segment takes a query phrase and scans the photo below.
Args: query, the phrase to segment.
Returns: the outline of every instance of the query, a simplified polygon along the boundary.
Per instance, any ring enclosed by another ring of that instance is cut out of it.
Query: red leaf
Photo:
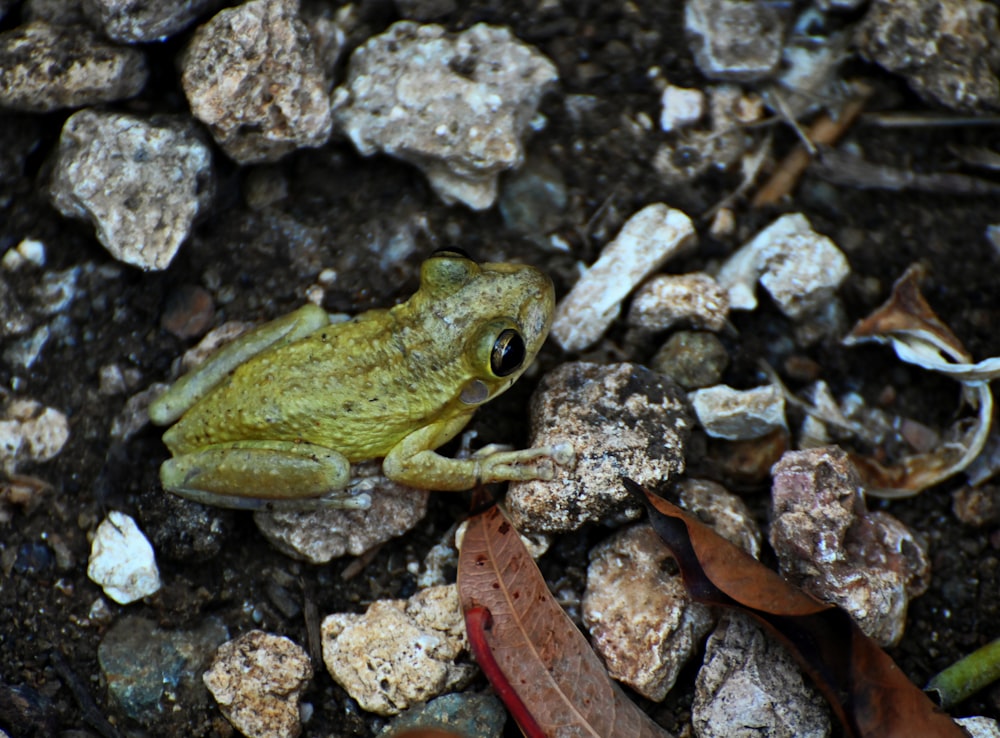
[[[461,548],[458,571],[458,587],[469,630],[470,642],[480,642],[479,652],[473,644],[475,654],[497,692],[527,736],[592,736],[604,738],[668,738],[670,734],[658,726],[629,699],[607,674],[605,668],[584,637],[549,592],[541,574],[513,526],[495,506],[470,520]]]
[[[737,609],[751,615],[783,643],[827,699],[848,735],[863,738],[965,738],[966,733],[904,676],[891,658],[838,607],[819,601],[788,582],[686,512],[625,478],[624,485],[646,505],[650,521],[676,560],[685,583],[694,599],[707,604]]]

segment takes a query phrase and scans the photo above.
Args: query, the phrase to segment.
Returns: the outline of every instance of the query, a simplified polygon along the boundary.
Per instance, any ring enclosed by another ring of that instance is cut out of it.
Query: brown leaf
[[[839,608],[818,600],[794,586],[686,512],[624,478],[625,486],[645,503],[651,523],[676,560],[693,599],[706,604],[737,609],[751,615],[783,643],[830,704],[847,735],[862,738],[963,738],[966,734],[921,691],[904,676],[890,657]]]
[[[494,662],[500,676],[492,674],[479,653],[475,653],[497,691],[527,735],[562,736],[599,736],[603,738],[668,738],[671,734],[658,726],[634,704],[608,676],[603,665],[582,634],[550,594],[540,572],[513,527],[496,506],[470,520],[461,547],[458,570],[458,587],[472,642],[480,635],[487,649],[485,660]],[[511,705],[505,692],[513,692],[535,725],[536,733],[522,723],[521,708]]]

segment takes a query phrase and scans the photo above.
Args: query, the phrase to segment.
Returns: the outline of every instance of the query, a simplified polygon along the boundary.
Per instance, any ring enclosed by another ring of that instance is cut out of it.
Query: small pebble
[[[658,203],[646,207],[631,217],[614,240],[603,249],[600,258],[591,266],[557,307],[551,331],[552,335],[564,350],[573,352],[585,349],[597,342],[618,315],[622,301],[635,287],[672,257],[694,245],[696,236],[692,221],[682,212]]]
[[[964,524],[979,527],[990,525],[1000,522],[1000,487],[992,484],[985,484],[979,486],[963,487],[952,493],[952,511],[956,518]]]
[[[801,671],[786,649],[771,637],[747,615],[727,611],[708,640],[704,662],[696,678],[695,695],[691,710],[692,727],[697,738],[724,738],[762,736],[769,738],[826,738],[832,731],[827,704],[811,683],[806,681]]]
[[[35,21],[0,34],[0,108],[30,112],[48,112],[64,108],[76,108],[127,99],[137,95],[145,85],[148,75],[145,57],[139,49],[112,45],[84,25],[68,26],[50,24],[44,21]]]
[[[692,423],[681,389],[643,366],[628,363],[608,365],[575,362],[562,365],[545,376],[531,401],[532,446],[572,442],[576,456],[575,470],[560,469],[554,479],[511,482],[507,496],[508,511],[515,526],[521,532],[566,532],[614,515],[634,520],[641,512],[619,481],[623,475],[649,487],[660,487],[684,471],[684,454]]]
[[[26,398],[19,398],[10,401],[4,410],[3,418],[0,422],[0,467],[8,474],[13,475],[20,464],[44,462],[54,458],[62,449],[69,438],[70,431],[67,417],[57,410]]]
[[[198,337],[205,333],[214,323],[215,315],[215,306],[211,293],[202,287],[195,285],[181,285],[172,291],[168,297],[160,322],[162,328],[182,340]]]
[[[459,202],[478,211],[492,206],[497,197],[499,173],[519,167],[524,159],[522,139],[544,93],[558,80],[556,67],[543,54],[516,39],[509,29],[478,23],[459,33],[450,33],[442,26],[400,21],[356,49],[352,54],[345,83],[334,92],[335,123],[365,157],[380,151],[422,169],[436,193],[448,204]]]
[[[41,267],[45,266],[46,256],[45,245],[41,241],[25,238],[16,246],[11,247],[4,254],[2,261],[3,267],[7,270],[12,272],[28,266]]]
[[[786,429],[784,396],[779,388],[774,385],[765,385],[747,390],[738,390],[726,385],[716,385],[692,392],[689,397],[693,408],[702,427],[709,436],[734,441],[752,440],[764,437],[776,430]]]
[[[118,511],[111,511],[98,527],[93,539],[87,573],[89,578],[104,589],[105,594],[120,604],[126,605],[159,591],[161,584],[153,550],[150,544],[131,517]]]
[[[686,478],[680,481],[676,487],[678,494],[678,505],[695,516],[704,523],[712,527],[719,535],[759,560],[761,549],[761,532],[746,503],[717,482],[701,479]]]
[[[546,235],[561,223],[568,197],[565,182],[559,169],[549,160],[540,155],[528,159],[524,166],[509,174],[503,179],[499,202],[499,211],[506,227],[516,233],[521,234],[543,245],[548,242]]]
[[[202,677],[227,720],[247,738],[295,738],[301,733],[300,706],[301,694],[313,676],[313,669],[307,652],[288,638],[253,629],[237,639],[222,644],[217,650],[211,665]]]
[[[323,659],[332,677],[367,711],[386,716],[395,715],[411,706],[467,685],[476,671],[471,664],[457,662],[458,657],[469,649],[456,586],[452,584],[422,590],[408,600],[380,600],[372,603],[364,614],[338,613],[327,616],[321,625]]]
[[[165,269],[189,234],[195,218],[210,206],[213,189],[211,152],[192,123],[178,118],[146,119],[124,114],[83,110],[70,117],[63,126],[51,188],[52,202],[61,213],[69,217],[91,220],[95,224],[97,238],[116,259],[144,269]]]
[[[335,558],[348,554],[357,556],[372,548],[412,529],[425,515],[429,493],[396,483],[378,475],[365,480],[374,485],[370,488],[371,506],[364,510],[323,509],[303,511],[257,512],[253,516],[259,529],[276,548],[289,556],[315,564],[324,564]],[[361,476],[379,472],[380,463],[354,466],[352,472]]]
[[[467,736],[471,738],[501,738],[507,714],[500,700],[492,694],[484,693],[463,692],[444,695],[408,709],[399,715],[379,734],[379,738],[392,738],[411,730],[442,730],[458,736]]]
[[[780,6],[737,0],[689,0],[685,5],[685,28],[691,50],[698,68],[708,79],[739,81],[759,81],[769,76],[776,70],[781,58],[786,29],[785,14]]]
[[[699,121],[704,114],[706,109],[705,93],[698,89],[683,88],[668,84],[661,95],[661,103],[660,128],[665,132],[670,132],[684,128]]]
[[[285,0],[251,0],[222,11],[195,31],[183,57],[181,83],[195,118],[204,123],[225,153],[239,164],[272,162],[299,148],[321,146],[331,137],[332,121],[329,94],[330,83],[318,60],[314,41],[309,30],[298,16],[298,3]]]
[[[753,310],[757,304],[755,290],[758,279],[784,314],[795,321],[817,312],[827,304],[850,270],[846,257],[829,238],[815,232],[802,214],[789,214],[780,217],[729,258],[717,275],[717,280],[728,292],[731,310]]]
[[[671,559],[669,551],[648,523],[641,523],[621,530],[591,550],[585,591],[581,607],[584,624],[589,632],[594,650],[601,656],[610,675],[650,700],[661,701],[673,686],[681,669],[698,650],[702,639],[712,628],[715,619],[709,607],[693,602],[676,568],[671,572],[668,563]]]
[[[727,294],[712,277],[702,272],[682,275],[656,275],[636,290],[626,321],[631,326],[657,331],[667,330],[679,324],[702,330],[719,331],[726,325],[729,305]]]
[[[713,333],[694,331],[679,331],[674,333],[648,362],[651,369],[670,378],[687,390],[702,388],[718,384],[729,362],[729,356],[721,341]]]
[[[972,738],[1000,738],[1000,724],[994,719],[981,716],[956,718],[955,722],[967,731]]]
[[[883,511],[867,512],[859,478],[845,453],[838,446],[787,452],[773,469],[772,522],[768,537],[778,559],[780,572],[788,580],[824,601],[836,604],[852,615],[862,630],[884,647],[896,645],[903,636],[909,600],[925,592],[929,582],[930,566],[925,545],[897,519]]]

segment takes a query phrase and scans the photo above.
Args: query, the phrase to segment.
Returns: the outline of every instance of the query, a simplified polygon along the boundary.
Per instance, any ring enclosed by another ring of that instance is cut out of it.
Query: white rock
[[[738,390],[726,385],[716,385],[711,387],[694,391],[688,395],[699,422],[709,436],[729,440],[751,440],[763,437],[780,428],[786,428],[784,398],[779,388],[773,385],[765,385],[747,390]]]
[[[661,97],[661,105],[660,126],[663,131],[668,132],[683,128],[696,122],[704,115],[706,107],[705,95],[701,90],[677,87],[669,84],[664,90]]]
[[[111,511],[98,527],[93,540],[88,568],[88,577],[102,588],[110,598],[123,605],[128,604],[158,591],[161,585],[153,548],[130,516],[117,511]]]
[[[441,26],[400,21],[353,52],[346,82],[334,93],[335,123],[365,156],[381,151],[408,162],[423,170],[435,191],[446,203],[461,202],[474,209],[488,209],[496,199],[499,173],[521,166],[524,154],[520,138],[526,132],[544,92],[558,79],[556,68],[545,56],[514,38],[510,31],[481,23],[454,35]]]
[[[846,257],[829,238],[815,232],[806,218],[800,214],[790,214],[780,217],[730,257],[717,274],[717,281],[728,291],[731,309],[752,310],[758,305],[754,292],[758,279],[785,315],[795,321],[817,311],[828,302],[850,270]]]
[[[203,676],[203,680],[229,722],[244,735],[250,738],[294,738],[301,733],[299,702],[301,693],[314,674],[309,657],[305,650],[286,637],[253,630],[234,640],[224,643],[217,649],[212,664]]]
[[[408,600],[382,600],[372,603],[364,614],[338,613],[327,616],[322,623],[322,643],[324,663],[333,678],[367,711],[382,715],[395,715],[412,705],[464,686],[476,671],[470,663],[456,663],[456,658],[469,649],[456,586],[452,584],[422,590]]]
[[[729,302],[727,294],[712,277],[703,273],[691,273],[683,275],[656,275],[640,287],[634,295],[627,318],[629,325],[656,331],[666,330],[680,324],[696,329],[719,331],[725,326],[728,315]]]
[[[704,663],[697,676],[692,713],[692,727],[697,738],[826,738],[832,731],[826,702],[804,677],[787,650],[771,638],[749,617],[740,613],[727,612],[708,641]]]
[[[648,699],[661,702],[673,685],[682,667],[698,651],[702,639],[714,624],[713,614],[707,606],[693,602],[678,572],[669,573],[665,564],[671,557],[669,551],[647,522],[621,530],[591,550],[581,616],[591,636],[593,648],[600,655],[612,677],[626,684]]]
[[[974,717],[958,718],[954,721],[961,726],[974,738],[1000,738],[1000,726],[995,719],[979,716]]]
[[[191,122],[178,119],[147,120],[124,114],[83,110],[70,117],[63,126],[51,188],[52,202],[65,216],[91,220],[95,224],[97,238],[117,260],[146,269],[165,269],[189,233],[196,216],[207,208],[212,198],[211,153]]]
[[[44,266],[46,258],[45,247],[43,242],[34,239],[24,238],[16,247],[12,247],[5,252],[2,261],[3,267],[9,271],[15,271],[29,264],[38,267]]]
[[[780,62],[784,42],[785,26],[782,9],[776,6],[740,0],[688,0],[685,4],[685,28],[697,66],[707,78],[740,81],[759,80],[771,74]]]
[[[42,462],[50,460],[60,452],[68,439],[70,431],[66,416],[54,408],[46,407],[35,401],[25,398],[12,400],[5,409],[4,419],[0,421],[0,467],[8,474],[13,474],[19,464],[26,462]]]
[[[567,351],[580,351],[597,342],[618,315],[622,300],[640,283],[673,256],[694,245],[696,234],[691,219],[681,211],[657,203],[645,207],[629,219],[615,239],[603,249],[600,257],[588,270],[557,307],[551,331],[554,338]]]
[[[429,493],[390,481],[380,476],[374,477],[376,487],[370,490],[371,506],[365,510],[324,509],[303,511],[256,512],[254,518],[258,527],[273,545],[287,555],[316,564],[323,564],[346,554],[359,555],[379,544],[405,533],[418,523],[425,515]],[[352,471],[356,474],[363,470],[357,467]]]

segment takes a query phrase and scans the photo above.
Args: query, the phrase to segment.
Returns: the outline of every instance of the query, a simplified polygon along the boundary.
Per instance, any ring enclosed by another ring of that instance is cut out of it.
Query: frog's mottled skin
[[[351,463],[382,458],[384,476],[410,486],[440,490],[463,490],[485,482],[552,477],[555,464],[570,464],[573,450],[566,446],[510,451],[483,450],[471,459],[450,459],[433,452],[463,429],[478,407],[508,389],[531,362],[548,333],[554,306],[553,288],[548,277],[533,267],[506,263],[479,264],[453,251],[429,258],[422,267],[420,289],[406,302],[390,309],[369,311],[343,323],[332,323],[320,308],[310,305],[263,326],[225,347],[197,370],[184,377],[149,407],[151,420],[164,425],[177,421],[163,437],[174,457],[160,467],[163,487],[180,495],[217,505],[240,507],[274,507],[273,501],[293,501],[290,506],[365,507],[367,500],[352,493]]]

